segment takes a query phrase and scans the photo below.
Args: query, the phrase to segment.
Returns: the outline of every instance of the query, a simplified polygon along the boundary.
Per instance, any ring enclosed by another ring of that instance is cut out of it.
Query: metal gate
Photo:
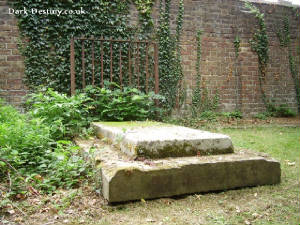
[[[157,95],[159,91],[158,53],[158,47],[157,43],[149,41],[118,40],[98,38],[72,38],[70,44],[70,53],[71,95],[75,94],[76,86],[76,79],[78,82],[79,77],[76,77],[76,69],[81,75],[80,81],[81,83],[81,88],[85,88],[87,84],[87,67],[89,67],[89,79],[90,85],[104,87],[105,76],[111,82],[113,81],[118,83],[122,89],[125,84],[129,86],[134,86],[140,90],[142,89],[147,93],[151,88]],[[85,46],[85,45],[89,44],[89,52]],[[116,72],[116,64],[118,68],[118,72]],[[149,84],[149,80],[152,80],[151,85]],[[143,50],[143,57],[140,55]],[[116,45],[118,49],[116,53]],[[116,55],[118,56],[116,61]]]

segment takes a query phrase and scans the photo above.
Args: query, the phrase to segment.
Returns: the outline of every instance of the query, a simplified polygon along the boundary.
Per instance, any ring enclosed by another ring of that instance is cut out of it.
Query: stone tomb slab
[[[154,158],[177,157],[201,155],[210,155],[232,153],[233,151],[233,147],[231,139],[227,135],[213,133],[184,127],[155,122],[148,121],[144,122],[99,122],[91,124],[95,128],[96,134],[99,138],[106,138],[112,143],[116,145],[125,153],[130,156],[142,156],[148,158]]]
[[[200,156],[180,157],[152,160],[136,161],[119,150],[98,140],[91,141],[76,141],[87,153],[92,146],[97,149],[92,157],[96,163],[101,178],[102,192],[104,197],[109,203],[118,202],[123,202],[132,200],[149,199],[193,193],[205,192],[231,189],[243,187],[274,184],[279,183],[281,175],[280,163],[266,155],[252,152],[248,150],[241,150],[236,153],[206,156]]]

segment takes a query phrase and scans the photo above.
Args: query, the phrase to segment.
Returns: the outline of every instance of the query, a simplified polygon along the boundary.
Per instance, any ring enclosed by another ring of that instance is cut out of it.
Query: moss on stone
[[[154,121],[125,121],[119,122],[112,121],[108,122],[97,122],[106,126],[126,128],[134,128],[147,127],[167,125],[167,124],[162,123]]]
[[[164,146],[161,148],[156,149],[156,151],[150,151],[147,149],[141,146],[136,146],[136,151],[135,151],[138,156],[143,156],[148,158],[155,159],[170,157],[179,157],[194,156],[198,155],[199,156],[205,156],[209,155],[222,154],[233,153],[233,147],[230,147],[225,149],[219,150],[221,149],[214,149],[202,150],[197,149],[190,144],[185,142],[183,145],[175,145],[177,146],[172,145],[168,145]],[[188,148],[192,149],[190,151],[186,151],[187,147]]]

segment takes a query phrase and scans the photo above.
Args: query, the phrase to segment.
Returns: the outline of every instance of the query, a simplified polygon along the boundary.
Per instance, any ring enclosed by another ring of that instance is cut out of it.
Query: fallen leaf
[[[43,179],[44,178],[40,175],[37,175],[33,177],[36,179],[42,181]]]
[[[147,218],[146,221],[147,222],[155,222],[157,221],[151,218]]]
[[[155,166],[155,165],[152,161],[146,160],[144,162],[146,165]]]
[[[247,220],[245,220],[245,224],[247,225],[251,225],[251,223]]]
[[[28,189],[31,193],[35,195],[39,195],[39,192],[31,186],[29,186]]]
[[[13,214],[15,214],[15,210],[11,209],[12,210],[8,210],[7,212],[12,215]]]
[[[26,198],[26,195],[24,194],[20,194],[20,193],[16,195],[16,198],[22,200]]]

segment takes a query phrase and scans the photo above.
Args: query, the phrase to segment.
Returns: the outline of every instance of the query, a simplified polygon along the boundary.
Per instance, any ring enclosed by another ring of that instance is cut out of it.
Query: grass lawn
[[[264,127],[242,129],[220,128],[211,131],[220,132],[231,136],[236,149],[245,148],[267,153],[281,162],[282,176],[281,184],[277,185],[246,188],[215,193],[204,193],[182,196],[175,198],[165,198],[153,200],[132,202],[125,204],[112,206],[106,205],[101,197],[97,196],[91,187],[83,187],[74,194],[74,190],[48,197],[48,200],[42,199],[36,200],[35,206],[30,203],[35,199],[29,199],[20,204],[20,209],[27,213],[27,217],[20,215],[22,224],[76,224],[90,225],[145,224],[183,225],[190,224],[226,224],[230,225],[243,224],[275,224],[273,225],[300,224],[299,173],[300,128],[293,128],[274,126],[270,127]],[[5,217],[8,222],[10,217]]]

